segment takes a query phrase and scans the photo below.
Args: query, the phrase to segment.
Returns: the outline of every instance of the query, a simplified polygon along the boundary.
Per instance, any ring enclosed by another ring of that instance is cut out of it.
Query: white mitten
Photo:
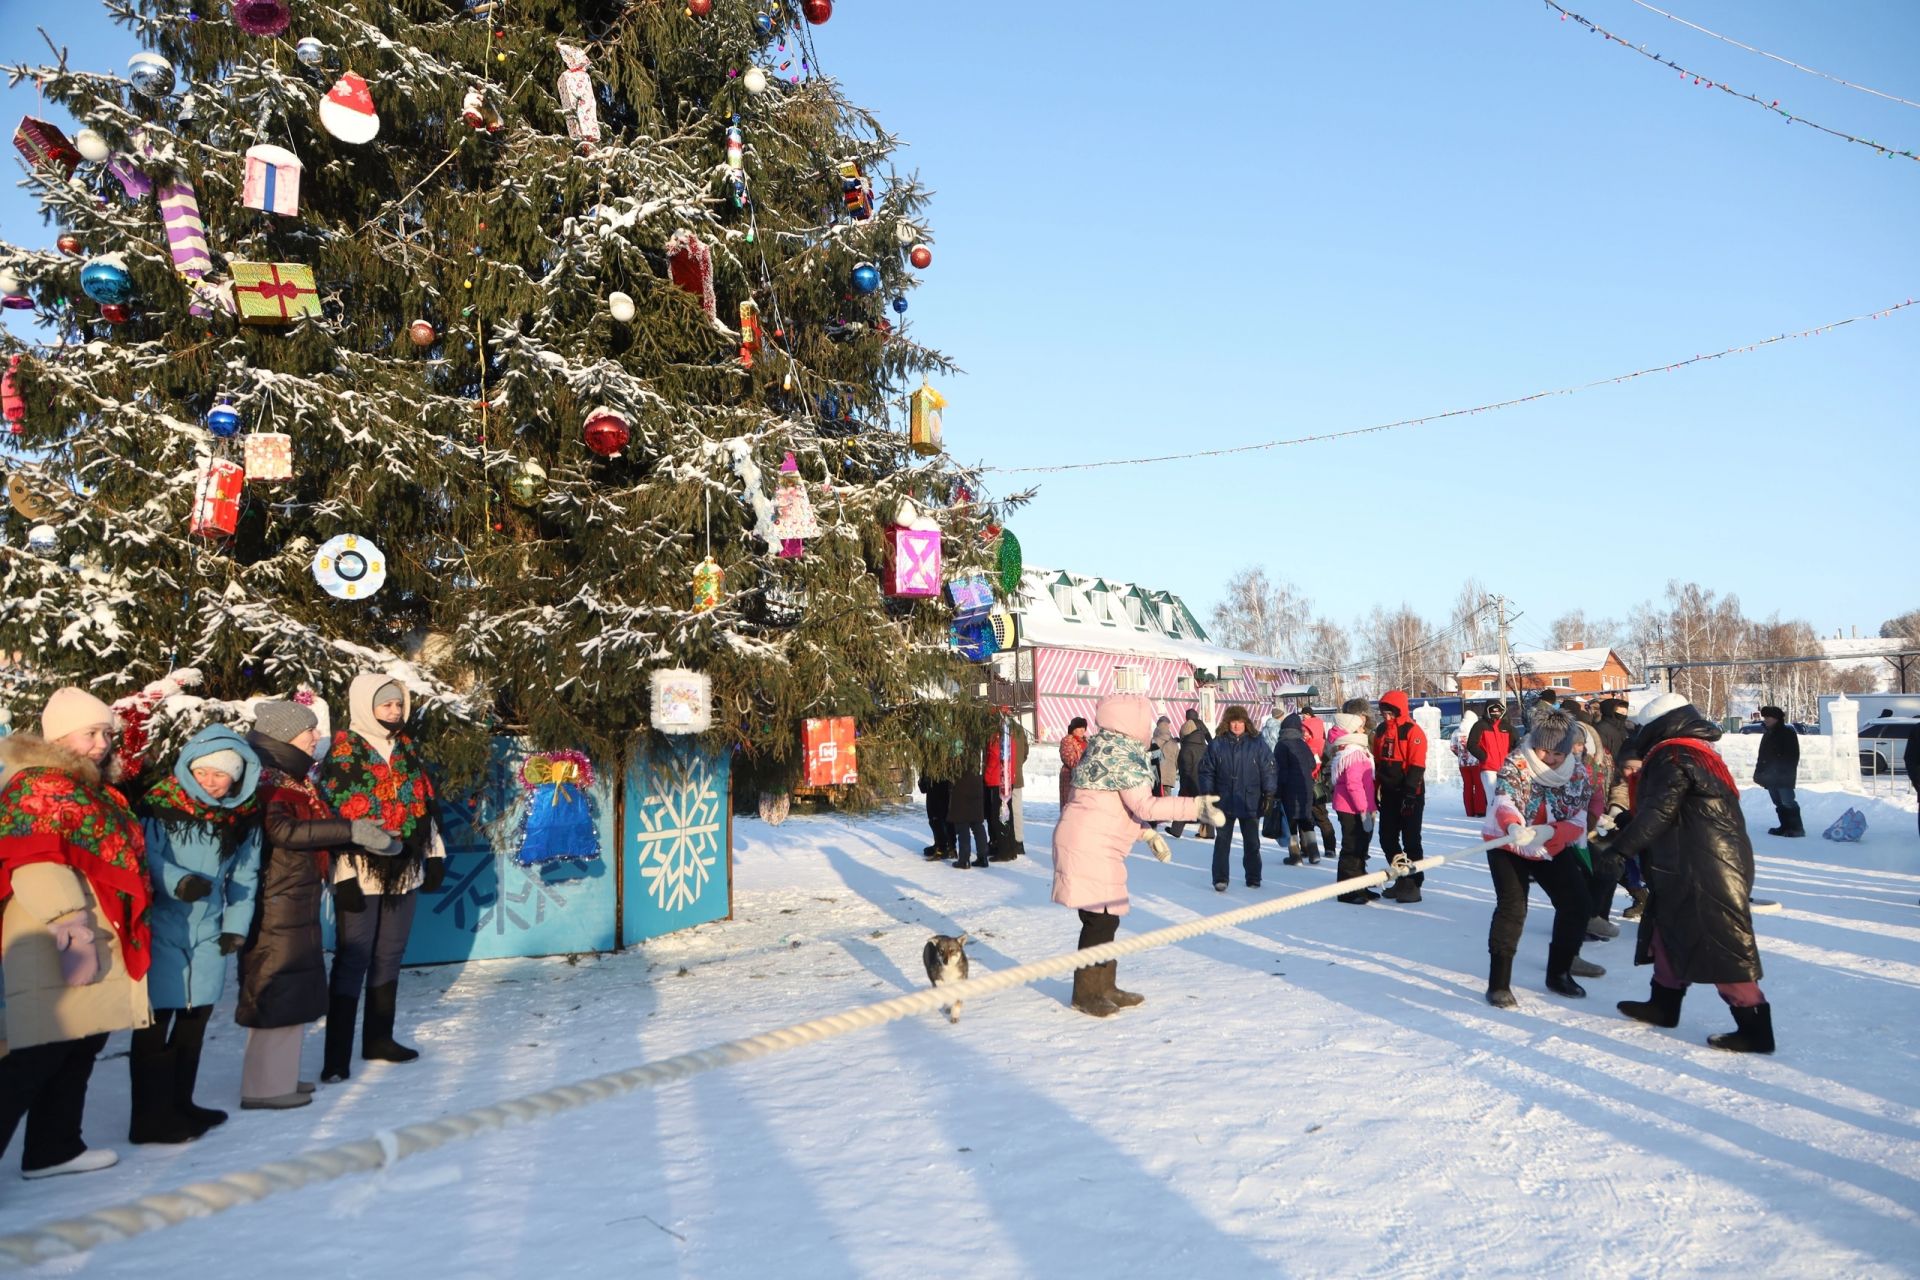
[[[1201,795],[1196,797],[1196,817],[1199,822],[1216,828],[1226,825],[1227,817],[1218,805],[1218,795]]]
[[[1510,839],[1510,846],[1516,850],[1528,847],[1534,843],[1538,837],[1534,828],[1518,824],[1510,824],[1506,829]]]
[[[1144,826],[1140,833],[1140,837],[1149,847],[1156,859],[1164,863],[1170,860],[1171,852],[1166,839],[1156,830]]]
[[[1593,828],[1593,835],[1600,838],[1604,838],[1612,834],[1616,829],[1616,824],[1611,812],[1600,818]]]

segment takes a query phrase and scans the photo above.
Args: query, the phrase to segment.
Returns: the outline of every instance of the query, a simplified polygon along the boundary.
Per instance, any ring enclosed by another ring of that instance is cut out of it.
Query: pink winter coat
[[[1363,730],[1364,722],[1356,716],[1342,714],[1335,717],[1335,726],[1329,732],[1328,741],[1332,751],[1332,806],[1336,812],[1358,815],[1374,812],[1377,808],[1374,767],[1371,749]],[[1357,743],[1343,748],[1341,744],[1350,738]]]
[[[1194,797],[1153,797],[1150,784],[1119,791],[1074,788],[1053,833],[1054,870],[1052,900],[1067,907],[1117,915],[1128,911],[1126,860],[1144,822],[1196,820],[1198,806]],[[1154,721],[1154,706],[1139,695],[1112,695],[1100,700],[1094,720],[1100,731],[1124,733],[1146,746]]]

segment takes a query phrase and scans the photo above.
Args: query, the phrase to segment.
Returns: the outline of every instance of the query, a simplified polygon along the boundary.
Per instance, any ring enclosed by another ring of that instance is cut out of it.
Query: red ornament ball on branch
[[[705,18],[710,14],[712,7],[712,0],[687,0],[687,12],[689,16],[697,18]]]
[[[630,421],[622,414],[609,408],[599,408],[589,414],[584,426],[584,441],[592,451],[603,457],[615,457],[628,445],[631,435]]]
[[[808,22],[817,25],[826,23],[831,18],[833,10],[832,0],[805,0],[802,7],[804,16]]]
[[[61,252],[74,256],[81,254],[83,250],[82,242],[77,235],[70,233],[59,235],[56,243]]]
[[[408,333],[411,342],[416,346],[423,347],[430,346],[436,339],[438,335],[433,324],[425,319],[417,319],[409,324]]]
[[[132,317],[131,308],[124,304],[114,303],[105,303],[100,306],[101,317],[110,323],[117,325],[127,323]]]
[[[924,269],[930,266],[932,259],[932,254],[930,248],[923,244],[913,246],[908,258],[915,269]]]

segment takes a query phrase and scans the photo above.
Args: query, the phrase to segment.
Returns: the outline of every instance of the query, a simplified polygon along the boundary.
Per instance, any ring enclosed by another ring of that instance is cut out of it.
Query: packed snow
[[[1765,795],[1745,796],[1761,867],[1756,892],[1785,906],[1757,919],[1780,1050],[1773,1058],[1715,1052],[1703,1038],[1733,1023],[1710,989],[1694,989],[1675,1032],[1627,1022],[1612,1002],[1646,995],[1649,970],[1630,965],[1631,932],[1584,953],[1610,970],[1577,1002],[1541,990],[1549,910],[1537,893],[1516,971],[1517,1013],[1484,1004],[1489,878],[1477,858],[1434,872],[1419,906],[1319,904],[1120,962],[1122,983],[1147,995],[1146,1005],[1101,1022],[1068,1009],[1066,978],[968,1003],[956,1027],[934,1012],[448,1147],[377,1174],[351,1177],[42,1267],[41,1274],[192,1275],[219,1259],[273,1259],[287,1274],[397,1276],[1034,1277],[1338,1275],[1913,1276],[1920,1262],[1920,852],[1912,793],[1864,798],[1824,786],[1801,790],[1810,833],[1855,803],[1872,823],[1864,844],[1768,838]],[[968,931],[976,975],[1071,948],[1077,922],[1049,901],[1048,806],[1029,805],[1028,859],[963,873],[918,856],[927,834],[917,812],[737,823],[737,917],[611,956],[489,962],[407,971],[401,1017],[426,1054],[416,1065],[365,1064],[302,1112],[241,1112],[200,1142],[177,1148],[127,1148],[123,1035],[96,1072],[86,1134],[124,1154],[117,1170],[38,1183],[0,1182],[0,1233],[918,988],[927,936]],[[1138,857],[1123,936],[1327,881],[1333,866],[1270,867],[1259,891],[1212,892],[1205,847],[1188,835],[1168,866]],[[230,1023],[231,986],[208,1044],[200,1101],[235,1106],[243,1033]],[[1436,793],[1426,829],[1433,852],[1470,844],[1477,824]]]

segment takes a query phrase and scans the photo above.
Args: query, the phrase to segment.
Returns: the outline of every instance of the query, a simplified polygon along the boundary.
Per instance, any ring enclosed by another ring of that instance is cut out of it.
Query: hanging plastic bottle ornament
[[[852,284],[860,293],[869,294],[875,292],[881,287],[882,279],[878,268],[869,263],[861,263],[854,268],[851,276]]]
[[[909,306],[908,299],[904,296],[896,296],[892,301],[891,305],[893,310],[899,314],[903,314],[907,311]]]
[[[113,254],[96,258],[87,264],[81,271],[81,287],[87,297],[100,304],[123,304],[130,300],[132,293],[132,282],[121,255]]]
[[[134,91],[144,97],[155,100],[167,97],[175,89],[176,79],[174,67],[167,59],[151,51],[142,51],[132,56],[128,63],[128,78]]]
[[[79,237],[72,233],[64,233],[58,237],[56,243],[60,251],[71,256],[80,256],[83,252],[83,244]]]
[[[696,565],[692,574],[692,612],[699,613],[710,611],[718,605],[723,587],[725,574],[720,565],[709,555]]]
[[[326,46],[316,37],[308,36],[300,39],[295,46],[295,54],[298,61],[307,67],[319,67],[325,62]]]
[[[924,244],[916,244],[909,253],[909,260],[915,269],[924,269],[930,266],[932,259],[932,253],[929,247]]]
[[[109,158],[111,151],[109,143],[99,132],[91,128],[82,128],[73,136],[73,145],[83,159],[92,162],[100,162]]]
[[[728,128],[726,157],[729,170],[732,201],[736,208],[744,208],[747,198],[747,182],[744,170],[744,143],[740,129],[735,125]]]
[[[235,24],[247,34],[264,37],[277,35],[286,30],[290,20],[288,0],[234,0],[232,10]]]
[[[409,339],[416,347],[426,347],[432,345],[438,337],[437,331],[432,323],[423,318],[411,322],[408,328]]]
[[[228,402],[224,401],[209,410],[206,419],[208,428],[217,438],[228,439],[238,434],[242,424],[239,412]]]
[[[757,96],[763,94],[768,87],[768,79],[764,71],[759,66],[749,67],[742,77],[742,83],[748,93]]]
[[[820,25],[829,21],[833,12],[832,0],[803,0],[802,11],[809,24]]]
[[[609,408],[602,407],[594,410],[587,417],[583,431],[585,443],[596,454],[607,458],[617,457],[630,441],[631,427],[625,415]]]
[[[633,298],[624,292],[614,291],[609,295],[608,302],[610,314],[614,320],[623,323],[631,322],[636,314],[636,307]]]

